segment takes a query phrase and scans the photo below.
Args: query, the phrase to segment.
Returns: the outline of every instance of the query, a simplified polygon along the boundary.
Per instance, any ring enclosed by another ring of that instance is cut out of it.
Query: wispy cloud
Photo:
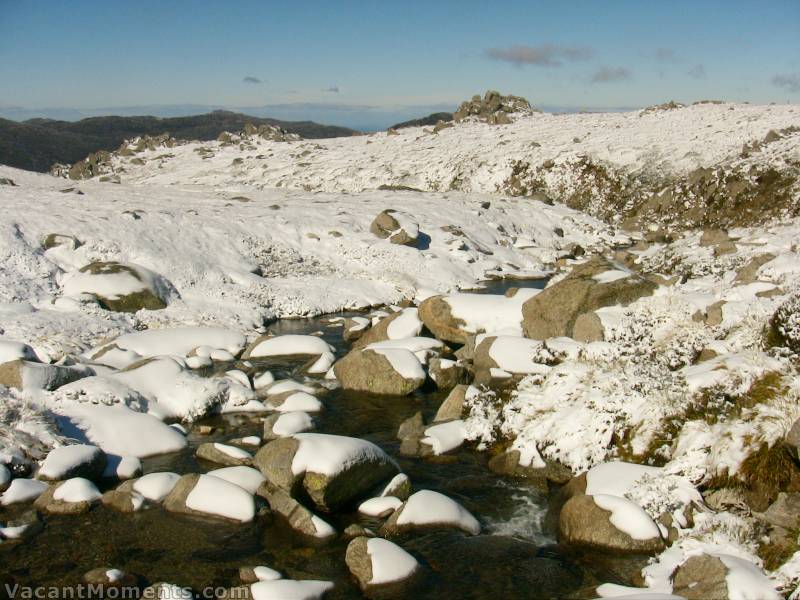
[[[495,60],[507,62],[519,67],[526,65],[557,67],[561,66],[566,62],[573,62],[587,59],[592,57],[594,52],[591,48],[576,46],[567,46],[552,44],[543,44],[538,46],[516,45],[505,48],[490,48],[485,51],[486,56]]]
[[[800,73],[791,73],[787,74],[779,74],[774,76],[771,81],[776,86],[793,93],[800,92]]]
[[[659,48],[655,50],[653,55],[656,60],[660,62],[677,62],[678,58],[676,54],[674,49],[668,48]]]
[[[621,81],[631,79],[632,75],[631,71],[624,67],[613,67],[603,66],[593,74],[591,81],[593,83],[604,83]]]
[[[691,77],[695,79],[706,79],[707,75],[706,70],[703,64],[698,64],[688,70],[687,74]]]
[[[338,85],[331,85],[331,86],[323,90],[324,92],[331,93],[339,93],[340,91]]]
[[[245,76],[242,81],[243,83],[250,84],[260,84],[262,83],[261,79],[258,78],[253,76]]]

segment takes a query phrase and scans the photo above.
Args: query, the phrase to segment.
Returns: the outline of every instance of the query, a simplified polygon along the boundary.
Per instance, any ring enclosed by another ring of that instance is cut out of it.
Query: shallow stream
[[[406,398],[389,398],[333,390],[321,397],[326,409],[315,417],[320,432],[365,438],[377,444],[396,459],[416,489],[438,490],[460,502],[480,520],[484,531],[475,538],[449,529],[410,533],[394,540],[424,564],[424,572],[404,598],[538,598],[571,596],[610,574],[591,567],[580,557],[566,554],[543,530],[542,522],[548,499],[529,484],[497,477],[487,469],[487,455],[466,448],[436,459],[410,459],[400,456],[396,432],[401,422],[420,410],[429,421],[446,394],[427,390]],[[114,567],[143,576],[148,583],[166,581],[199,591],[211,587],[232,587],[239,584],[238,569],[242,566],[267,565],[294,579],[321,579],[336,582],[329,598],[362,598],[344,563],[347,540],[339,539],[320,547],[296,535],[277,517],[267,516],[245,525],[232,525],[212,520],[170,514],[158,507],[124,515],[100,505],[82,516],[43,516],[43,530],[19,544],[0,543],[0,581],[42,586],[75,585],[86,571],[98,567]],[[189,446],[182,452],[143,460],[145,471],[205,472],[219,466],[194,459],[198,444],[260,434],[263,420],[255,415],[221,415],[198,422],[219,428],[212,436],[200,436],[190,427]],[[324,318],[276,321],[269,329],[277,334],[321,332],[342,356],[348,348],[341,338],[341,328],[326,327]],[[382,521],[347,512],[322,516],[340,531],[353,522],[377,529]],[[502,293],[510,286],[543,286],[543,282],[489,282],[485,292]],[[292,376],[292,365],[276,363],[268,365],[277,378]]]

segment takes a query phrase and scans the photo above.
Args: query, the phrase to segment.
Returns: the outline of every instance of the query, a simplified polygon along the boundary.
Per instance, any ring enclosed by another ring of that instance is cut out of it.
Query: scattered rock
[[[463,384],[459,384],[454,387],[439,407],[433,421],[434,423],[447,421],[462,418],[464,411],[464,406],[467,393],[470,386]]]
[[[415,246],[418,240],[419,234],[418,226],[409,216],[392,209],[386,209],[377,215],[370,226],[370,231],[378,237],[384,239],[388,238],[391,243],[400,245]]]
[[[449,390],[454,388],[465,380],[466,376],[466,371],[457,361],[440,358],[432,358],[429,362],[429,375],[436,384],[437,388],[441,390]]]

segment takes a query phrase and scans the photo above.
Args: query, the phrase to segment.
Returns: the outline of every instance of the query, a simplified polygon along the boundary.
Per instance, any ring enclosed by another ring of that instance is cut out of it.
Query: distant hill
[[[186,117],[161,118],[149,116],[133,117],[93,117],[74,122],[37,118],[22,122],[0,119],[0,163],[28,170],[46,172],[54,162],[73,163],[98,150],[116,150],[125,139],[141,135],[156,135],[167,132],[175,138],[191,140],[213,140],[223,131],[241,131],[246,123],[275,125],[308,139],[350,136],[359,132],[348,128],[320,124],[310,121],[290,122],[267,118],[260,118],[227,111],[215,111],[210,113]]]
[[[393,129],[397,129],[409,127],[413,127],[435,125],[439,120],[446,122],[452,121],[453,117],[453,113],[443,112],[438,112],[421,118],[407,121],[396,124],[391,127]]]

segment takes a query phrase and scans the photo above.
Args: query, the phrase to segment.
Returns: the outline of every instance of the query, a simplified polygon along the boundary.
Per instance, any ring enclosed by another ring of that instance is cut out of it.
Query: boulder
[[[386,485],[380,495],[384,497],[388,496],[398,498],[401,500],[407,500],[411,493],[411,482],[407,475],[399,473]]]
[[[103,505],[119,512],[126,513],[131,513],[136,512],[141,509],[145,501],[144,497],[140,494],[132,490],[122,489],[114,489],[106,492],[102,495],[100,500]]]
[[[457,419],[461,419],[464,413],[465,401],[470,385],[460,384],[454,387],[439,407],[433,420],[435,422],[442,422]]]
[[[689,558],[673,572],[673,590],[675,594],[690,600],[695,600],[725,599],[729,598],[727,582],[726,583],[727,569],[724,563],[717,557],[706,554],[700,554]]]
[[[330,540],[336,536],[336,530],[326,522],[317,516],[291,496],[289,492],[266,480],[258,490],[258,494],[266,499],[273,511],[282,516],[293,530],[303,535],[322,541]]]
[[[365,317],[354,317],[350,318],[346,318],[343,323],[343,328],[342,335],[345,342],[354,342],[360,339],[370,328],[370,320]]]
[[[282,579],[282,575],[277,571],[268,567],[262,566],[257,566],[253,567],[247,566],[239,568],[239,577],[241,582],[248,585],[262,581],[270,581]]]
[[[252,461],[252,455],[245,450],[229,445],[217,443],[203,443],[197,449],[196,456],[201,459],[218,464],[230,466],[250,465]]]
[[[764,521],[769,523],[774,526],[781,527],[788,530],[797,530],[800,526],[800,493],[795,492],[791,493],[780,492],[775,501],[769,506],[765,512],[757,516]]]
[[[416,308],[406,308],[393,313],[382,319],[376,324],[369,329],[354,343],[353,348],[363,348],[374,343],[386,341],[392,339],[400,339],[418,336],[421,331],[423,323],[419,320],[418,311]]]
[[[37,510],[49,514],[81,514],[89,511],[93,503],[102,496],[92,481],[82,478],[73,478],[53,485],[36,499],[34,506]]]
[[[418,307],[419,316],[428,330],[432,332],[436,338],[446,342],[461,344],[466,344],[470,338],[474,338],[474,334],[462,329],[467,324],[461,319],[453,317],[450,306],[443,296],[433,296],[424,300]]]
[[[523,317],[523,330],[527,337],[539,340],[544,340],[554,337],[574,337],[576,320],[582,315],[610,305],[627,305],[643,296],[652,295],[657,285],[633,273],[625,273],[604,259],[596,257],[583,264],[577,266],[563,279],[545,289],[525,302],[522,309]]]
[[[63,283],[63,291],[65,296],[77,297],[83,294],[90,294],[95,297],[99,305],[107,310],[117,312],[136,312],[143,309],[150,310],[159,310],[165,308],[172,292],[171,285],[159,275],[141,266],[130,263],[108,262],[94,262],[83,267]]]
[[[715,246],[724,243],[729,242],[731,239],[727,231],[723,229],[704,229],[700,238],[700,246],[703,247]]]
[[[252,521],[255,515],[255,504],[252,495],[240,487],[222,479],[208,475],[188,474],[180,478],[163,501],[163,505],[166,510],[177,513],[216,518],[238,522],[247,522]]]
[[[499,92],[492,90],[487,90],[482,98],[478,95],[473,96],[471,100],[466,101],[461,104],[453,115],[453,121],[459,122],[471,117],[492,124],[503,124],[511,122],[507,115],[512,114],[532,114],[534,110],[526,99],[512,95],[503,96]]]
[[[422,490],[413,494],[394,512],[381,529],[381,535],[390,536],[417,529],[436,528],[456,528],[473,535],[480,533],[480,525],[473,515],[457,502],[442,494],[428,490]]]
[[[314,433],[301,433],[294,436],[273,441],[259,450],[254,459],[255,464],[271,484],[286,491],[290,494],[302,488],[319,509],[330,511],[365,496],[378,485],[395,475],[400,470],[386,453],[373,443],[358,438]]]
[[[440,358],[434,358],[429,361],[428,370],[430,377],[435,382],[438,389],[443,390],[451,390],[466,379],[466,370],[459,362],[452,360]]]
[[[417,244],[419,233],[418,225],[407,215],[391,209],[386,209],[377,215],[370,226],[370,231],[378,237],[384,239],[388,238],[391,243],[395,244],[413,246]]]
[[[291,436],[297,433],[302,433],[315,430],[315,424],[313,419],[308,413],[301,411],[291,411],[293,412],[278,413],[272,414],[264,420],[263,439],[268,441]]]
[[[310,335],[297,335],[291,334],[278,336],[263,335],[258,338],[245,350],[242,356],[243,360],[261,359],[282,360],[304,360],[308,361],[304,368],[309,374],[322,374],[328,371],[334,360],[333,347],[319,337]]]
[[[54,248],[59,246],[63,246],[71,250],[77,249],[81,244],[79,240],[75,237],[70,235],[52,233],[45,236],[41,246],[46,250]]]
[[[356,579],[362,591],[375,586],[396,585],[408,580],[417,572],[419,565],[415,558],[399,546],[388,540],[377,538],[357,537],[348,544],[345,557],[345,561],[351,573]]]
[[[375,350],[367,348],[353,350],[340,360],[334,364],[334,372],[343,389],[365,392],[381,395],[403,396],[412,393],[425,383],[425,373],[419,361],[411,351],[401,348]]]
[[[21,390],[40,390],[53,391],[64,385],[95,374],[92,370],[87,367],[79,365],[75,366],[61,366],[18,359],[0,364],[0,385]]]
[[[47,481],[57,481],[80,477],[91,480],[99,478],[103,475],[107,460],[105,453],[95,446],[82,444],[58,447],[51,450],[43,462],[38,473],[38,478]]]
[[[759,269],[765,264],[775,259],[776,255],[769,253],[765,253],[752,258],[748,263],[738,269],[734,282],[738,284],[748,284],[756,281]]]
[[[559,518],[559,533],[561,540],[569,544],[622,553],[655,554],[666,548],[657,525],[642,508],[627,499],[608,495],[574,495],[563,505]]]

